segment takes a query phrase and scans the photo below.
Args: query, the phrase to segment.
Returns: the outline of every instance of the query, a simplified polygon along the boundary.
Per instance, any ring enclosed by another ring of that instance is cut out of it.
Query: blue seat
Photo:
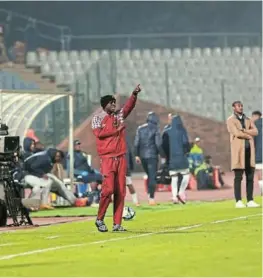
[[[32,90],[39,89],[38,85],[36,83],[32,82],[27,82],[21,79],[18,74],[14,73],[7,72],[3,71],[0,71],[0,86],[2,89],[13,90]]]

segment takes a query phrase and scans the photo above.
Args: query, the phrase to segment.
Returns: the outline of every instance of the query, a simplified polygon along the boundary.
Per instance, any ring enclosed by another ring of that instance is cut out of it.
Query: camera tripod
[[[9,226],[34,225],[29,215],[29,213],[22,203],[21,192],[21,185],[13,180],[10,168],[10,164],[7,162],[0,162],[0,180],[2,181],[4,189],[5,197],[5,202],[8,213],[8,216],[13,219],[13,224],[7,226]]]

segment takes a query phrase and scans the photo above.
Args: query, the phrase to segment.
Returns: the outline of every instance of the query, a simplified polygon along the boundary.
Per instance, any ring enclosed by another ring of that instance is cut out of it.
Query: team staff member
[[[263,192],[263,187],[262,172],[263,168],[262,155],[262,128],[263,122],[262,113],[259,111],[254,111],[252,114],[252,118],[254,121],[255,125],[258,130],[258,135],[254,137],[255,148],[256,156],[256,168],[259,186],[261,191],[261,196]]]
[[[255,162],[255,152],[254,141],[253,137],[258,136],[258,131],[254,124],[252,120],[245,116],[243,112],[243,104],[239,101],[235,101],[232,105],[233,111],[233,115],[230,116],[227,121],[227,129],[230,134],[231,156],[231,168],[234,172],[235,177],[234,182],[234,191],[236,202],[236,208],[244,208],[245,206],[242,201],[241,194],[241,183],[243,174],[245,171],[246,179],[247,203],[247,207],[258,207],[259,205],[253,201],[253,195],[254,180]]]
[[[104,218],[108,207],[111,201],[111,195],[114,194],[114,202],[113,231],[127,231],[121,226],[126,190],[126,175],[127,167],[126,154],[127,150],[125,136],[126,138],[124,120],[131,112],[135,106],[138,94],[141,90],[139,84],[134,90],[122,109],[115,111],[116,107],[116,99],[111,95],[107,95],[101,98],[101,105],[103,109],[101,113],[94,116],[92,120],[92,129],[96,139],[97,151],[100,157],[101,165],[101,174],[104,176],[99,207],[97,218],[95,223],[99,232],[107,232],[108,230],[104,222]]]

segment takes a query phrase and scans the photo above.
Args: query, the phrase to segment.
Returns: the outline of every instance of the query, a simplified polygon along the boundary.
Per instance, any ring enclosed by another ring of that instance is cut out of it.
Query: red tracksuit
[[[107,114],[104,110],[99,114],[94,116],[92,120],[92,126],[93,132],[96,137],[97,152],[100,158],[101,172],[104,177],[102,187],[100,202],[97,219],[103,220],[111,200],[111,195],[114,194],[114,224],[121,224],[124,205],[124,201],[126,193],[126,172],[127,168],[126,155],[126,151],[125,128],[120,132],[116,130],[123,120],[128,116],[135,106],[137,98],[137,95],[132,95],[127,101],[121,110],[115,114]]]

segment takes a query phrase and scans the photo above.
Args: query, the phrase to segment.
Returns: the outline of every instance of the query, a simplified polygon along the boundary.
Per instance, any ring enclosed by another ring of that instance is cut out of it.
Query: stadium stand
[[[90,97],[94,102],[98,100],[97,90],[100,90],[100,94],[109,93],[110,88],[114,88],[114,82],[116,91],[122,93],[128,93],[139,78],[146,92],[142,96],[145,101],[165,104],[172,108],[187,111],[192,110],[194,114],[222,121],[222,90],[224,90],[226,104],[240,98],[246,105],[246,111],[249,113],[259,107],[261,90],[262,70],[262,50],[258,47],[251,48],[247,47],[242,48],[236,47],[234,48],[219,48],[169,49],[106,51],[62,51],[58,52],[52,51],[45,53],[28,52],[26,59],[26,67],[39,67],[43,77],[55,78],[56,84],[73,88],[78,81],[78,88],[84,95],[87,87],[85,74],[89,74]],[[99,78],[97,74],[97,68],[93,66],[99,65]],[[111,75],[115,66],[116,76]]]

